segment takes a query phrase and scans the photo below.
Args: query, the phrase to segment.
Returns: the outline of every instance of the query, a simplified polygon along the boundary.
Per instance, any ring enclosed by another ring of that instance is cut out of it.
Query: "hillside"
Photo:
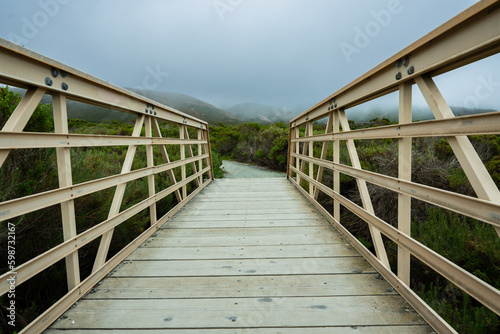
[[[236,117],[245,121],[249,121],[261,123],[273,123],[281,121],[287,122],[291,120],[295,115],[295,114],[289,111],[265,105],[261,104],[251,103],[245,103],[243,104],[238,104],[233,106],[227,110],[228,113]]]
[[[220,122],[227,123],[231,123],[231,124],[240,122],[241,120],[234,116],[208,103],[188,95],[177,93],[136,90],[130,89],[150,99],[154,100],[195,117],[206,121],[209,123],[215,123]]]
[[[210,104],[190,96],[184,94],[165,92],[143,91],[131,89],[133,91],[155,101],[173,108],[190,115],[206,121],[211,124],[221,122],[230,124],[241,123],[240,119]],[[93,122],[117,121],[122,122],[129,122],[135,120],[134,115],[116,111],[101,107],[78,102],[76,101],[68,100],[67,106],[68,108],[68,117],[71,119],[80,119]],[[41,102],[47,104],[51,104],[51,97],[46,95]],[[25,90],[11,87],[11,90],[20,94],[24,95]]]
[[[370,111],[360,109],[358,110],[348,110],[347,115],[348,119],[358,123],[364,123],[375,118],[386,118],[392,121],[398,121],[399,115],[399,111],[397,107],[390,107],[386,108],[377,108],[369,110]],[[429,108],[417,106],[414,106],[412,112],[412,117],[413,121],[431,120],[435,118]],[[462,107],[450,106],[455,116],[463,116],[495,111],[492,109],[473,109]]]

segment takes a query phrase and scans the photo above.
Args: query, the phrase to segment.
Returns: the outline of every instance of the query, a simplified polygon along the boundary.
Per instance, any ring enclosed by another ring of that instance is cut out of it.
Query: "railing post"
[[[185,148],[185,144],[181,143],[183,144],[180,144],[180,160],[183,161],[185,160],[186,156]],[[183,140],[185,139],[185,125],[180,123],[179,127],[180,139]],[[186,178],[186,164],[183,164],[181,168],[181,182],[183,182]],[[183,185],[182,188],[182,200],[186,199],[187,195],[187,185]]]
[[[197,131],[197,138],[198,140],[202,140],[202,135],[203,137],[202,131],[203,130],[199,129]],[[198,156],[200,156],[203,154],[202,149],[202,145],[200,142],[198,145]],[[203,162],[201,158],[198,163],[198,168],[201,172],[203,169]],[[199,182],[198,180],[199,185],[202,185],[203,183],[203,175],[199,175],[201,176],[198,178]]]
[[[295,144],[295,153],[300,154],[300,143],[298,140]],[[300,138],[300,131],[299,127],[295,127],[295,138]],[[295,162],[297,170],[300,170],[300,158],[296,157]],[[301,181],[299,173],[296,173],[296,181],[300,186],[301,182]]]
[[[333,162],[339,165],[340,161],[340,140],[335,138],[335,134],[339,133],[340,131],[339,114],[339,110],[335,110],[332,115],[333,129],[334,140],[333,141]],[[336,169],[334,169],[333,174],[333,190],[338,194],[340,194],[340,172]],[[340,223],[340,203],[335,197],[334,199],[333,217],[336,221]]]
[[[73,185],[72,178],[71,153],[71,148],[56,148],[58,170],[59,182],[59,187],[68,187]],[[69,134],[67,113],[66,96],[59,94],[53,94],[52,98],[55,133]],[[64,241],[71,239],[77,235],[76,220],[74,200],[71,200],[61,203],[62,220]],[[80,277],[78,251],[74,251],[65,258],[67,278],[68,290],[71,290],[80,283]]]
[[[381,234],[379,230],[370,225],[369,228],[373,244],[377,256],[386,268],[390,269],[390,266]],[[367,185],[366,181],[358,178],[356,179],[363,206],[367,211],[373,214],[375,213]],[[362,169],[356,147],[353,139],[349,139],[347,142],[347,147],[353,168]],[[339,119],[344,132],[350,131],[350,127],[344,109],[339,109]]]
[[[146,145],[147,167],[154,167],[153,150],[153,144],[149,145]],[[152,127],[153,117],[147,116],[145,120],[145,137],[153,137],[152,131]],[[150,197],[155,195],[155,175],[148,175],[148,191]],[[156,202],[150,206],[150,217],[151,225],[155,224],[157,220],[157,211]]]
[[[334,111],[331,111],[328,117],[325,133],[326,134],[328,134],[332,132],[333,112]],[[327,156],[329,144],[329,142],[324,141],[326,142],[323,142],[321,154],[320,159],[325,160]],[[316,180],[321,183],[324,172],[324,167],[322,166],[318,166],[318,171]],[[316,200],[318,199],[320,190],[317,188],[315,188],[314,195],[314,199]]]
[[[412,137],[408,138],[402,138],[398,139],[399,155],[398,170],[398,178],[407,181],[411,181],[412,157]],[[399,124],[412,123],[412,85],[411,81],[407,81],[399,86]],[[411,197],[400,193],[398,195],[398,229],[409,236],[411,235]],[[398,265],[397,273],[399,278],[408,286],[410,286],[410,253],[405,249],[398,245]]]
[[[308,155],[308,153],[309,145],[305,144],[308,142],[304,142],[303,146],[302,155]],[[305,171],[305,167],[307,162],[303,159],[298,159],[301,160],[300,165],[300,171],[303,172]],[[306,138],[310,135],[309,132],[310,129],[307,122],[305,126],[305,131],[304,138]],[[302,182],[298,184],[301,186],[303,181],[304,180],[300,179],[301,181]]]
[[[314,165],[312,161],[309,161],[309,177],[314,180]],[[313,141],[309,141],[308,143],[309,147],[309,157],[312,158],[314,157],[314,153],[313,146],[314,148],[314,143]],[[307,123],[307,126],[309,130],[309,136],[313,136],[313,122],[311,121]],[[310,181],[309,183],[309,192],[310,196],[314,196],[314,186]]]

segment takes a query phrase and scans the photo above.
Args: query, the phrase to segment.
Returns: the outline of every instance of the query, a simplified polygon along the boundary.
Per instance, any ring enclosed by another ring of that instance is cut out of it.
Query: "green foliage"
[[[226,159],[231,159],[242,162],[253,163],[279,171],[286,171],[288,147],[288,128],[282,121],[273,125],[262,125],[255,123],[250,123],[234,126],[220,124],[210,127],[211,143],[214,150]]]
[[[500,287],[500,240],[492,226],[472,219],[468,219],[463,216],[437,208],[430,208],[428,211],[428,219],[424,222],[414,222],[412,232],[413,237],[453,262],[459,265],[468,271],[479,273],[475,276],[484,277],[486,282],[496,287]]]
[[[211,150],[212,160],[212,164],[215,178],[222,178],[224,177],[224,173],[221,167],[222,165],[222,157],[220,153],[216,152],[212,149]]]
[[[53,131],[54,128],[51,113],[51,106],[47,105],[39,104],[35,110],[29,121],[23,130],[29,132],[48,132]],[[4,87],[0,87],[0,128],[3,128],[9,118],[15,109],[21,99],[20,95],[9,90],[8,86]]]

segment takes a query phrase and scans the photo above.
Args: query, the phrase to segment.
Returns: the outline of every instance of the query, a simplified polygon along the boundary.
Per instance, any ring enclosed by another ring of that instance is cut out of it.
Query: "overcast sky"
[[[307,109],[467,8],[477,1],[471,0],[169,0],[0,0],[0,37],[10,40],[42,54],[120,86],[142,88],[188,94],[220,107],[249,102],[260,103],[288,109]],[[500,104],[500,57],[494,56],[477,64],[469,66],[459,73],[451,73],[437,81],[450,104],[497,108]],[[479,99],[475,91],[485,80],[490,82],[490,94],[482,94]],[[364,30],[365,39],[356,44],[355,36]]]

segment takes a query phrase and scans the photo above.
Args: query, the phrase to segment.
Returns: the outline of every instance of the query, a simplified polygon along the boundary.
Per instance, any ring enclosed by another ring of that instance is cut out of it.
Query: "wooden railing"
[[[420,314],[436,330],[442,334],[455,331],[410,288],[410,255],[414,256],[497,314],[500,314],[500,292],[496,289],[414,239],[410,235],[412,200],[425,202],[492,225],[500,236],[500,191],[467,136],[500,134],[500,112],[496,112],[456,118],[432,78],[498,53],[500,49],[500,2],[496,1],[481,1],[313,107],[291,121],[288,163],[288,178],[332,223],[355,247]],[[441,137],[446,138],[477,196],[468,196],[417,183],[411,181],[412,163],[412,138]],[[345,110],[397,91],[399,92],[399,124],[351,131]],[[381,139],[390,138],[398,141],[398,177],[393,177],[362,169],[354,140]],[[376,185],[398,194],[397,228],[375,215],[367,183]],[[355,214],[367,223],[375,251],[375,256],[346,229],[340,219],[341,206]],[[412,87],[414,83],[418,86],[436,120],[421,122],[412,122]],[[340,181],[341,173],[356,180],[362,205],[358,205],[341,194]],[[382,235],[398,244],[397,259],[397,274],[391,270]],[[320,205],[317,200],[320,191],[333,199],[333,210]],[[313,123],[326,120],[326,134],[314,135]],[[350,163],[340,160],[340,143],[346,143]],[[323,184],[323,176],[326,168],[333,173],[333,184]],[[323,143],[320,156],[314,156],[314,143]],[[332,159],[326,160],[332,142],[333,148]]]
[[[169,219],[174,214],[213,179],[208,128],[207,123],[129,91],[115,86],[4,40],[0,40],[0,83],[26,89],[24,96],[0,132],[0,168],[4,163],[12,150],[56,148],[59,188],[0,203],[0,220],[11,231],[15,230],[14,218],[55,205],[61,206],[64,239],[62,243],[25,263],[18,264],[0,277],[0,295],[4,295],[60,260],[65,259],[67,276],[68,292],[65,296],[25,328],[24,332],[40,332],[52,323],[61,314],[86,293],[102,278]],[[68,133],[67,99],[99,106],[135,115],[135,125],[131,136],[111,136]],[[91,148],[103,146],[129,146],[123,161],[110,161],[110,163],[121,166],[121,173],[73,185],[71,153],[74,149],[85,147]],[[75,199],[110,188],[116,188],[107,220],[77,234],[78,223],[75,218]],[[114,228],[148,208],[150,213],[150,227],[110,259],[108,255]],[[52,96],[53,113],[55,133],[31,133],[22,132],[45,93]],[[128,183],[147,178],[149,196],[126,210],[120,211]],[[85,278],[80,277],[79,249],[100,237],[100,244],[91,274]],[[174,193],[178,204],[162,217],[158,217],[157,202]],[[142,146],[146,149],[147,165],[133,171],[132,166],[137,149]],[[162,122],[178,126],[179,138],[162,138]],[[169,186],[159,190],[154,179],[169,177]],[[172,162],[168,150],[175,146],[180,152],[180,159]],[[8,253],[14,255],[15,235],[8,238],[13,241]],[[173,174],[176,168],[181,170],[179,179]],[[27,243],[22,244],[17,239],[17,247],[29,247]],[[189,138],[189,130],[197,135],[196,139]],[[187,175],[187,165],[191,165],[191,175]],[[163,164],[155,165],[155,161],[163,160]],[[140,136],[143,129],[146,136]]]

